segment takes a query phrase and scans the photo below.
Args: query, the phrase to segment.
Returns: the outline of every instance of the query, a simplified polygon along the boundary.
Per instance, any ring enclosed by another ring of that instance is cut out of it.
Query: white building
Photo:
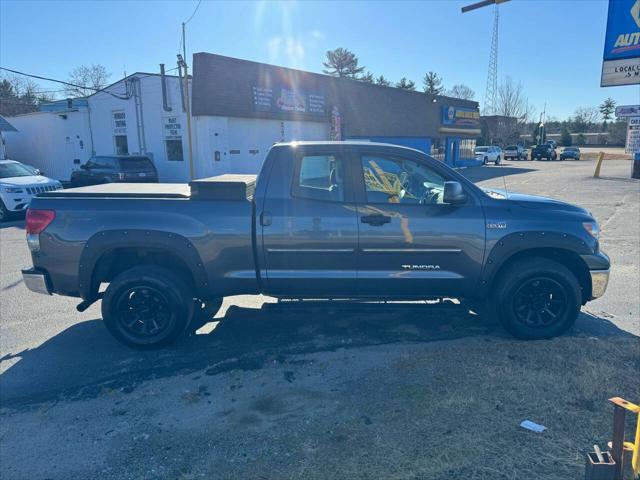
[[[93,155],[134,154],[143,154],[151,157],[158,170],[160,181],[185,181],[189,180],[188,148],[185,136],[186,128],[186,114],[183,107],[181,81],[178,76],[165,75],[165,90],[163,95],[163,77],[159,74],[135,73],[84,99],[64,100],[41,106],[43,111],[11,117],[11,122],[19,131],[7,134],[7,157],[35,166],[52,178],[68,180],[73,170],[77,169]]]

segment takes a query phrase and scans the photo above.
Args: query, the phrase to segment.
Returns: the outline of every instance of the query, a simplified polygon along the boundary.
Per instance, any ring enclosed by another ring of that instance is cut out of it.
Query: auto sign
[[[633,85],[640,84],[640,0],[609,0],[607,27],[603,59],[603,64],[601,80],[601,86]]]

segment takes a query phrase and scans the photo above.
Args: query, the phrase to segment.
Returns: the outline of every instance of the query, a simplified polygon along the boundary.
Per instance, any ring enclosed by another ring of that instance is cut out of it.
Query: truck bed
[[[110,183],[98,185],[73,188],[48,192],[52,195],[46,195],[42,194],[41,196],[63,198],[130,198],[188,198],[192,195],[188,184],[138,183]]]
[[[227,174],[212,177],[194,180],[188,184],[182,183],[113,183],[73,188],[53,191],[41,196],[61,198],[149,198],[213,200],[244,201],[252,199],[255,188],[256,175],[231,175]]]

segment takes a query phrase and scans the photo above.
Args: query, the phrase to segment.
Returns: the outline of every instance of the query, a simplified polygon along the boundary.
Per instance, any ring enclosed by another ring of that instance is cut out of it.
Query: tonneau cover
[[[48,192],[38,195],[44,197],[59,197],[90,198],[94,197],[123,198],[190,198],[190,188],[188,184],[150,183],[110,183],[91,186],[73,188]]]

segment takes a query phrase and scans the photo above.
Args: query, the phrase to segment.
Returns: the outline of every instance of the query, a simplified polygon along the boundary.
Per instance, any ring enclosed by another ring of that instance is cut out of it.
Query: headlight
[[[594,222],[583,222],[583,226],[586,231],[593,237],[597,240],[599,238],[600,230],[599,226],[597,222],[593,221]]]
[[[23,193],[23,192],[22,188],[16,187],[3,187],[3,190],[7,193]]]

